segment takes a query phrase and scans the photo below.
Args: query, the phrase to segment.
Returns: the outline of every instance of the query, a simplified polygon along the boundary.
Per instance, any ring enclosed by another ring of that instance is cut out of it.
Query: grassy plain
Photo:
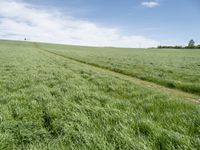
[[[39,49],[32,43],[24,42],[0,41],[0,149],[82,149],[100,149],[104,150],[125,149],[147,150],[152,149],[178,149],[182,150],[187,149],[198,149],[200,146],[200,105],[186,100],[182,98],[140,85],[109,75],[105,72],[94,68],[94,67],[46,52]],[[96,48],[94,52],[83,48],[83,52],[78,48],[67,46],[61,51],[63,46],[40,44],[39,45],[63,54],[67,56],[74,57],[80,59],[92,58],[97,52],[96,61],[102,60],[102,65],[105,60],[104,54],[108,51]],[[123,52],[120,53],[119,50],[111,49],[106,56],[111,56],[111,52],[117,53],[121,56],[114,55],[119,59],[123,56]],[[125,54],[132,51],[125,48]],[[103,59],[97,59],[101,53]],[[194,58],[198,54],[195,50]],[[119,60],[119,65],[124,63]],[[114,57],[110,60],[116,60]],[[199,72],[194,69],[193,72]],[[86,50],[87,54],[83,55]],[[148,50],[141,50],[145,52]]]
[[[55,52],[84,62],[93,65],[111,70],[144,80],[156,83],[171,88],[175,88],[186,92],[193,93],[200,95],[200,49],[146,49],[136,49],[114,48],[105,48],[73,46],[57,45],[40,44],[41,47],[51,50]]]

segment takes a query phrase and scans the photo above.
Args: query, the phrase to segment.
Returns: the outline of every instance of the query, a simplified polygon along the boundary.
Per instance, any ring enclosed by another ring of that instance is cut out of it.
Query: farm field
[[[114,48],[107,48],[89,47],[57,45],[38,44],[43,48],[74,59],[93,65],[104,68],[134,77],[166,86],[166,87],[178,89],[186,92],[193,93],[200,95],[200,50],[198,49],[194,50],[190,49],[136,49]]]
[[[90,150],[99,149],[106,150],[125,149],[130,150],[134,149],[138,150],[163,149],[198,149],[200,146],[200,107],[199,103],[200,87],[200,81],[199,77],[200,73],[200,51],[196,50],[175,50],[137,49],[96,48],[69,46],[37,43],[10,41],[0,41],[0,149],[35,149],[39,150],[52,149],[73,149]],[[170,87],[155,86],[152,82]],[[143,82],[142,80],[152,81],[150,82]],[[197,101],[189,100],[191,97]],[[138,78],[143,80],[134,79],[134,77]],[[189,94],[196,93],[197,95]]]

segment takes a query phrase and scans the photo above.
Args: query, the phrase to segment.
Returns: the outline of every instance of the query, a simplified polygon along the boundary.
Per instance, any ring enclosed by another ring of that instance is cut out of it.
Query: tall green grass
[[[186,49],[136,49],[114,48],[107,48],[87,47],[75,46],[57,45],[41,44],[38,46],[52,51],[83,62],[104,68],[135,77],[144,80],[150,81],[170,88],[174,88],[179,89],[186,92],[193,93],[200,95],[200,50]]]
[[[104,150],[127,149],[136,149],[140,150],[149,149],[198,149],[200,146],[200,106],[180,98],[143,87],[106,74],[85,66],[52,54],[45,53],[35,48],[32,43],[12,42],[0,42],[0,149],[82,149],[100,149]]]

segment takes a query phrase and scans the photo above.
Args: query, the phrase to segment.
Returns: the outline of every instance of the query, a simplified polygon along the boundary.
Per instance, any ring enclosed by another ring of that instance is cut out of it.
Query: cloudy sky
[[[200,21],[199,17],[200,11],[200,0],[0,0],[0,39],[7,39],[22,40],[26,37],[28,40],[33,41],[71,44],[80,45],[103,46],[132,47],[151,47],[159,45],[185,45],[192,38],[198,43],[200,43]]]

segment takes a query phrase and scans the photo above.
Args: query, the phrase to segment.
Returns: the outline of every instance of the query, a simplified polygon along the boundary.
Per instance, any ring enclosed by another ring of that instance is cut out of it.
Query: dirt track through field
[[[87,67],[89,67],[96,71],[105,73],[112,76],[117,77],[124,80],[131,82],[137,85],[146,87],[150,89],[154,89],[160,91],[160,92],[168,94],[177,96],[181,98],[186,99],[190,101],[194,102],[198,104],[200,104],[200,96],[199,96],[192,94],[188,93],[175,89],[168,88],[161,85],[156,84],[152,82],[145,81],[131,76],[123,74],[124,73],[119,73],[112,70],[110,70],[106,68],[101,67],[97,65],[91,64],[81,60],[64,55],[56,53],[57,52],[50,51],[46,49],[39,47],[40,46],[36,43],[34,43],[34,46],[41,51],[48,53],[52,55],[60,57],[73,61],[74,63],[78,63],[83,65]]]

